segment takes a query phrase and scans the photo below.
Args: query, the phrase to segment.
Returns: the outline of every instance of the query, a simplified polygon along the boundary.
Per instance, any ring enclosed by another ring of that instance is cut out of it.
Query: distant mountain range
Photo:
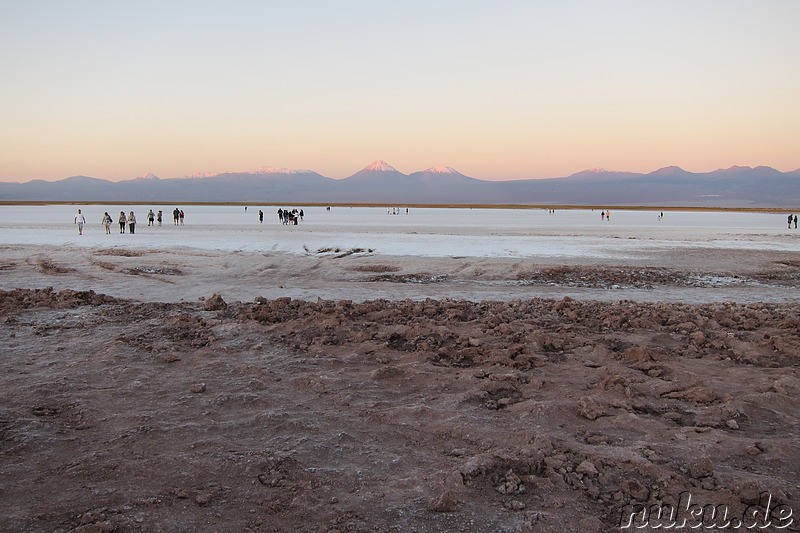
[[[800,170],[781,172],[770,167],[733,167],[705,173],[692,173],[675,166],[663,168],[646,174],[592,169],[561,178],[491,181],[470,178],[449,167],[436,167],[406,175],[384,161],[376,161],[348,178],[332,179],[312,171],[265,167],[247,172],[230,172],[165,179],[152,175],[116,182],[84,176],[76,176],[52,182],[36,180],[20,183],[0,183],[0,201],[129,202],[150,202],[161,204],[192,202],[244,202],[252,204],[337,203],[423,204],[487,204],[624,206],[628,205],[704,207],[767,207],[797,209],[800,205]]]

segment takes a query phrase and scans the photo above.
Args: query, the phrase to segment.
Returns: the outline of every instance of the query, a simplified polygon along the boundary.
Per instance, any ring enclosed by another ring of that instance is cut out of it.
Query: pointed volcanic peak
[[[363,169],[363,171],[391,172],[400,172],[384,160],[377,160],[372,163]]]
[[[159,181],[160,179],[158,176],[150,172],[148,172],[148,173],[144,175],[138,176],[133,180],[137,181]]]
[[[408,177],[383,160],[376,160],[355,174],[343,180],[350,182],[360,182],[364,181],[373,182],[389,182]]]

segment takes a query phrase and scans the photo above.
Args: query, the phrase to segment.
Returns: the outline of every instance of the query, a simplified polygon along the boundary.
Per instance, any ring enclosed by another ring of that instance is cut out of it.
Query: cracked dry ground
[[[736,514],[769,491],[774,503],[800,509],[798,430],[800,315],[795,305],[718,303],[703,305],[580,302],[568,299],[478,303],[452,300],[347,302],[256,299],[253,303],[225,303],[219,296],[193,304],[136,303],[87,292],[42,290],[0,291],[1,375],[0,400],[0,494],[2,531],[295,531],[300,532],[617,531],[626,505],[673,503],[687,490],[698,502],[725,505]]]

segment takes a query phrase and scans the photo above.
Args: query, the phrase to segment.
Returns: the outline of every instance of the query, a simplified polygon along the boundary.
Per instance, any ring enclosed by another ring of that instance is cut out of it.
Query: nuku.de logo
[[[693,503],[691,492],[685,491],[680,494],[677,505],[664,504],[642,505],[630,505],[623,508],[619,527],[624,530],[634,530],[646,528],[663,529],[727,529],[760,530],[770,527],[777,529],[785,529],[793,524],[793,509],[786,504],[775,503],[770,492],[761,492],[759,503],[748,506],[739,516],[735,516],[725,504],[705,504]]]

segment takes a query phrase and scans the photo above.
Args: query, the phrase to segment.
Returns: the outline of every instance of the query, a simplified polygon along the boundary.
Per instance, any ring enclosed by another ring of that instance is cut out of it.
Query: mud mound
[[[93,291],[79,291],[67,290],[54,292],[52,286],[44,289],[19,289],[8,291],[0,290],[0,316],[13,315],[19,310],[37,308],[66,309],[86,305],[94,306],[117,302],[118,299],[105,295],[97,294]]]
[[[439,363],[460,366],[489,363],[526,368],[589,344],[635,361],[641,371],[658,367],[655,361],[672,356],[729,359],[763,366],[796,364],[800,353],[796,331],[800,330],[800,311],[793,305],[765,304],[742,305],[727,303],[692,306],[681,304],[644,304],[622,301],[613,304],[565,299],[558,301],[538,299],[506,303],[435,300],[397,302],[381,300],[358,303],[343,301],[311,302],[283,298],[270,301],[260,299],[254,304],[240,304],[231,310],[239,317],[273,325],[274,339],[304,347],[369,341],[374,345],[402,352],[419,352]],[[635,344],[615,336],[614,331],[642,334],[642,341],[668,342],[656,355],[653,348],[641,347],[637,353],[625,352]]]
[[[737,521],[768,508],[773,525],[787,525],[786,509],[798,509],[798,465],[800,313],[794,305],[721,303],[700,305],[536,299],[505,302],[474,302],[451,299],[343,301],[256,298],[252,303],[225,301],[218,294],[193,304],[137,303],[85,292],[42,290],[0,291],[1,331],[6,347],[0,360],[0,467],[4,475],[2,530],[15,531],[521,531],[616,531],[625,523],[664,528],[657,510],[678,509],[689,522],[697,505],[710,505]],[[720,528],[719,515],[704,517],[701,526]]]

